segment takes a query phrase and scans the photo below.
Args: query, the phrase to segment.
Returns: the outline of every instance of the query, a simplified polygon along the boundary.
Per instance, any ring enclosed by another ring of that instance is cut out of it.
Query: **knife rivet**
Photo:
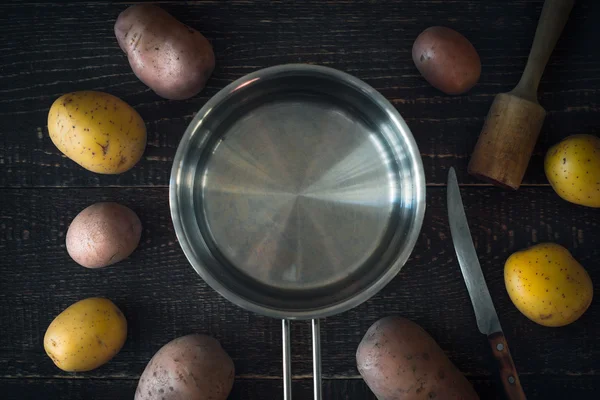
[[[504,349],[504,347],[502,343],[498,343],[496,347],[498,351],[503,351]]]
[[[508,379],[508,380],[510,384],[514,384],[515,382],[515,378],[513,376],[509,376]]]

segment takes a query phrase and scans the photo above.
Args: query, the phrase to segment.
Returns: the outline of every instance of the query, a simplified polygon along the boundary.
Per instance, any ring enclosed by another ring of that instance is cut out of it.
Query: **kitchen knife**
[[[459,263],[474,310],[479,330],[488,337],[494,357],[497,362],[504,390],[508,400],[526,400],[524,393],[495,309],[481,269],[471,236],[462,201],[455,171],[451,168],[448,175],[447,200],[448,214],[452,238]]]

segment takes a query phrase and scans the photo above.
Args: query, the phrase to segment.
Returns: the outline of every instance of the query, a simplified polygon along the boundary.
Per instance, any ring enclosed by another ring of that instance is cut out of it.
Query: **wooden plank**
[[[42,2],[2,4],[0,18],[4,39],[0,59],[0,116],[4,119],[0,129],[0,187],[37,186],[167,186],[173,156],[180,138],[195,112],[216,92],[235,79],[257,69],[277,64],[296,62],[321,64],[347,71],[371,84],[389,99],[406,119],[413,132],[423,157],[428,184],[443,184],[448,166],[457,166],[461,183],[480,183],[466,175],[466,166],[494,94],[510,89],[518,80],[526,59],[543,1],[503,0],[476,2],[470,0],[402,2],[392,1],[313,1],[271,2],[235,1],[171,2],[163,5],[173,14],[202,31],[213,43],[217,57],[217,67],[205,91],[193,99],[175,102],[159,98],[135,78],[114,38],[113,25],[118,14],[127,5],[104,1],[56,4]],[[53,100],[64,93],[78,90],[101,90],[117,95],[135,107],[147,122],[148,144],[143,160],[132,171],[116,176],[97,175],[86,171],[60,154],[49,139],[46,126],[47,112]],[[542,80],[539,101],[548,111],[547,121],[525,182],[532,184],[546,184],[542,166],[542,156],[548,147],[569,134],[598,132],[600,55],[592,38],[598,36],[600,28],[591,16],[600,9],[599,2],[578,2]],[[482,57],[483,71],[480,82],[468,95],[455,97],[447,96],[430,87],[418,74],[411,60],[411,43],[425,27],[438,24],[456,28],[472,40]]]
[[[77,400],[81,399],[110,400],[132,399],[137,385],[137,380],[127,379],[0,379],[0,384],[6,399],[33,400],[43,399]],[[600,390],[600,380],[595,377],[567,377],[529,376],[522,379],[529,400],[561,399],[565,398],[588,399]],[[237,380],[228,400],[252,400],[267,399],[271,400],[282,399],[282,390],[281,381],[275,379],[263,380],[254,379],[250,380]],[[358,379],[323,380],[323,398],[329,400],[375,400],[374,396],[363,381]],[[492,381],[488,379],[471,379],[472,384],[482,399],[490,400],[503,398]],[[311,380],[295,380],[292,385],[294,399],[312,399]]]
[[[229,303],[205,284],[188,264],[176,240],[169,215],[168,192],[165,188],[105,188],[97,189],[0,189],[0,253],[0,377],[52,378],[73,376],[57,369],[43,351],[42,342],[46,327],[58,313],[75,301],[92,296],[107,296],[121,307],[129,322],[128,341],[116,358],[97,370],[75,376],[90,378],[137,378],[153,354],[165,343],[178,336],[195,332],[208,333],[218,338],[235,361],[237,373],[240,378],[277,377],[281,374],[280,321],[244,311]],[[596,210],[572,205],[560,200],[550,188],[525,188],[513,193],[493,188],[468,188],[463,191],[464,201],[485,275],[519,371],[523,374],[572,374],[595,375],[600,369],[600,350],[595,344],[600,316],[600,309],[595,303],[579,321],[565,328],[553,329],[538,326],[519,313],[509,300],[503,284],[503,263],[510,253],[535,243],[551,240],[566,245],[587,269],[595,282],[600,282],[600,248],[597,244],[599,222]],[[371,323],[386,315],[403,315],[416,321],[432,334],[453,361],[469,376],[489,376],[488,342],[477,330],[472,309],[454,253],[447,224],[444,188],[428,188],[428,207],[422,232],[412,257],[397,277],[373,299],[350,311],[324,320],[322,324],[323,368],[325,377],[357,377],[354,355],[357,344]],[[108,200],[129,205],[141,218],[144,227],[140,246],[130,258],[114,266],[98,270],[87,270],[70,260],[64,246],[65,233],[71,220],[81,209],[94,202]],[[309,323],[300,321],[292,324],[293,372],[296,377],[308,376],[311,370]]]

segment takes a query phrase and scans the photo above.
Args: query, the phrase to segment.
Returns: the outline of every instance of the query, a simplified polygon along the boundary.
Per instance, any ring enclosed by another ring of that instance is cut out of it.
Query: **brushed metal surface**
[[[475,314],[478,328],[481,332],[487,335],[502,331],[501,327],[491,296],[484,278],[470,232],[454,168],[451,168],[448,175],[447,198],[448,215],[452,239],[459,263]]]
[[[396,275],[412,251],[421,227],[425,205],[425,184],[420,155],[408,128],[398,113],[380,94],[360,80],[330,68],[305,65],[284,65],[255,72],[229,85],[209,101],[195,117],[182,139],[174,161],[170,187],[171,211],[177,236],[189,261],[206,282],[231,301],[250,310],[278,318],[317,318],[344,311],[365,301]]]
[[[390,158],[380,138],[358,116],[334,103],[312,99],[293,98],[260,105],[233,123],[215,147],[204,172],[200,213],[204,212],[213,241],[225,258],[242,272],[267,286],[283,289],[304,290],[323,288],[345,279],[363,266],[371,255],[382,246],[397,199],[398,183],[394,163],[387,162]]]

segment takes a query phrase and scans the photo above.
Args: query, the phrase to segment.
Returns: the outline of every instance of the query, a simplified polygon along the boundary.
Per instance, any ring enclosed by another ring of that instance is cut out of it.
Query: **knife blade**
[[[447,195],[448,215],[450,223],[451,235],[459,263],[471,300],[475,313],[477,324],[480,332],[486,335],[503,332],[489,291],[486,284],[472,239],[460,193],[455,172],[453,168],[449,171]]]
[[[474,310],[479,331],[487,336],[491,346],[494,358],[497,362],[503,387],[506,395],[509,400],[517,399],[526,400],[525,396],[496,311],[479,262],[468,224],[454,168],[450,168],[447,187],[447,204],[450,229],[452,239],[459,264],[471,301]]]

